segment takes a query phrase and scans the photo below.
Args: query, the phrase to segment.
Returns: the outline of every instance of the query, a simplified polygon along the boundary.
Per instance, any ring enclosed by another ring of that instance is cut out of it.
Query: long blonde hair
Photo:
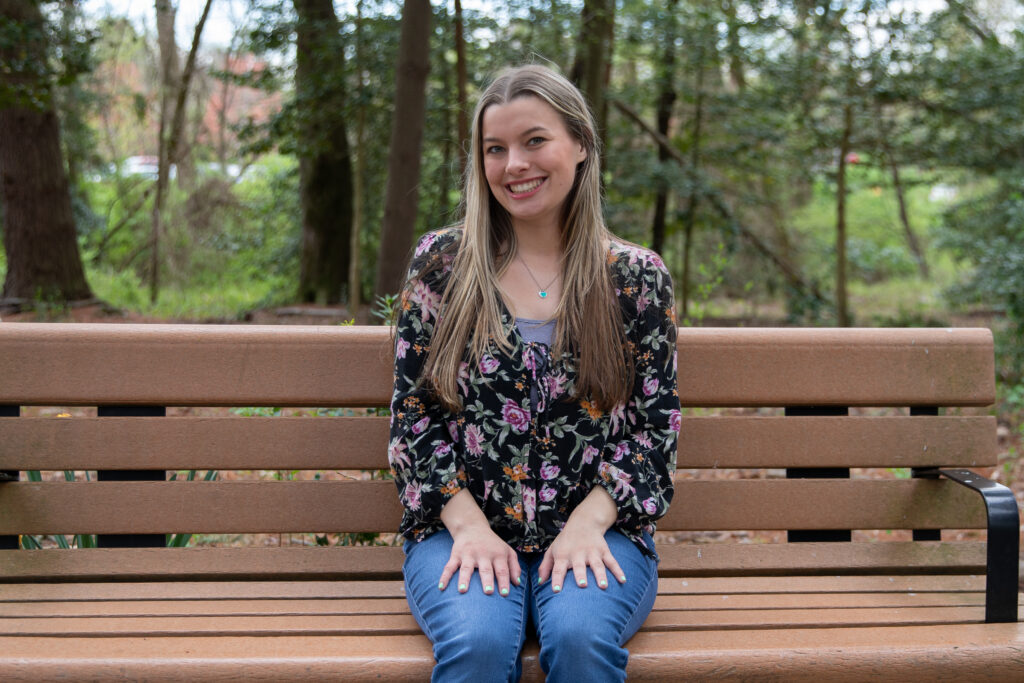
[[[527,65],[503,71],[482,94],[474,112],[469,163],[464,177],[462,235],[441,304],[421,379],[447,408],[457,410],[462,406],[457,384],[460,363],[465,359],[475,366],[491,341],[505,352],[512,351],[501,318],[498,281],[516,253],[517,245],[510,217],[491,193],[485,177],[481,131],[483,113],[489,106],[504,104],[521,97],[537,97],[558,112],[571,136],[585,147],[586,158],[577,165],[574,184],[565,201],[561,224],[563,293],[557,306],[553,354],[571,351],[578,367],[573,400],[588,398],[604,411],[628,399],[633,384],[632,355],[623,330],[622,314],[610,275],[606,240],[613,238],[603,219],[600,188],[600,145],[591,113],[580,91],[562,76],[543,66]]]

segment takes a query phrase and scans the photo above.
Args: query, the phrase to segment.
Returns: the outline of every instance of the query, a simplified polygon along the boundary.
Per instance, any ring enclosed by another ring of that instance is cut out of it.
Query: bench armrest
[[[1019,513],[1015,497],[1009,488],[967,469],[930,469],[920,471],[920,477],[944,477],[978,492],[984,500],[987,516],[986,600],[985,619],[986,623],[1009,623],[1017,621],[1018,602],[1019,554]]]

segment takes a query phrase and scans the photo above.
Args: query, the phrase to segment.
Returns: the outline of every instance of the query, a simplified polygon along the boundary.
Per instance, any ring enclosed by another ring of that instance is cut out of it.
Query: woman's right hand
[[[496,580],[499,594],[508,595],[511,584],[520,585],[521,570],[515,550],[497,535],[491,528],[469,491],[464,489],[449,500],[442,511],[441,517],[453,538],[453,546],[449,560],[444,567],[439,582],[439,589],[444,590],[453,576],[458,572],[458,590],[462,593],[467,592],[474,570],[479,572],[484,594],[494,593]]]

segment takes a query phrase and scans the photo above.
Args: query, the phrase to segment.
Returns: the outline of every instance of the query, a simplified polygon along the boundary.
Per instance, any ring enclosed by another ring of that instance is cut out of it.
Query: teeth
[[[542,179],[535,180],[519,184],[510,184],[509,187],[513,193],[519,194],[531,191],[539,187],[542,182]]]

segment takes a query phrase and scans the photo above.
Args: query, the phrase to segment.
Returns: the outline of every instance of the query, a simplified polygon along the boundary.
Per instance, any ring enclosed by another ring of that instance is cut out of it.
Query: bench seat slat
[[[388,417],[265,418],[251,417],[107,418],[27,418],[0,421],[0,470],[102,470],[139,469],[294,470],[387,469]],[[678,465],[683,468],[876,467],[983,467],[997,464],[994,416],[908,417],[799,417],[684,417],[679,440]]]
[[[387,405],[390,398],[392,363],[390,331],[387,327],[46,324],[22,323],[0,327],[0,403],[19,405],[175,405],[364,406]],[[995,399],[993,341],[988,329],[802,329],[684,328],[679,331],[679,393],[683,406],[785,406],[808,405],[890,406],[921,405],[990,405]]]
[[[348,580],[400,578],[403,553],[398,547],[281,548],[166,548],[0,551],[0,582],[193,581],[205,579],[230,581],[270,579],[283,580],[317,579]],[[984,579],[986,545],[982,542],[950,542],[916,542],[666,545],[659,548],[660,559],[659,574],[666,583],[681,577],[738,577],[813,575],[833,577],[839,574],[865,575],[974,574]],[[687,588],[680,582],[679,591]]]
[[[298,581],[199,581],[107,583],[45,583],[0,584],[0,605],[37,602],[88,602],[145,600],[220,600],[265,599],[331,600],[342,598],[404,598],[404,584],[398,580],[366,581],[323,581],[314,579]],[[985,577],[976,575],[875,576],[834,575],[830,576],[713,577],[660,578],[659,596],[747,595],[827,593],[833,595],[848,593],[979,593],[985,590]]]
[[[316,531],[390,532],[397,528],[402,513],[393,481],[377,481],[90,482],[13,482],[0,485],[0,534],[108,533],[286,533]],[[660,530],[823,529],[848,527],[858,529],[985,528],[985,508],[973,492],[952,482],[937,480],[864,480],[767,480],[677,481],[673,506],[659,525]]]
[[[120,635],[155,637],[174,635],[216,636],[237,635],[269,636],[306,633],[312,635],[415,635],[421,631],[409,612],[399,614],[341,614],[337,615],[303,614],[292,616],[269,615],[159,616],[31,617],[0,619],[0,635],[69,636],[90,635],[94,637]],[[911,607],[875,607],[828,609],[748,609],[664,610],[652,611],[640,630],[646,631],[724,629],[816,628],[881,626],[888,625],[981,623],[984,619],[984,607],[915,606]]]
[[[667,632],[641,632],[629,641],[630,663],[627,672],[632,680],[717,680],[751,680],[764,677],[767,672],[782,680],[825,680],[850,681],[877,678],[880,672],[894,680],[941,680],[955,673],[958,680],[1014,680],[1020,673],[1020,652],[1024,647],[1024,624],[978,625]],[[49,637],[0,637],[0,674],[5,680],[150,678],[183,681],[271,677],[278,680],[330,679],[345,670],[347,681],[421,681],[429,678],[433,660],[429,641],[420,635],[381,637],[336,636],[228,637],[209,639],[170,637],[149,639]],[[542,681],[536,643],[529,642],[524,652],[523,682]],[[723,652],[729,669],[722,671]]]
[[[408,614],[410,610],[404,597],[394,598],[277,599],[169,600],[46,601],[8,603],[0,602],[0,619],[56,617],[239,616],[272,616]],[[984,607],[984,592],[956,592],[952,593],[814,593],[747,595],[659,595],[654,604],[654,611],[716,610],[827,609],[933,607]]]

